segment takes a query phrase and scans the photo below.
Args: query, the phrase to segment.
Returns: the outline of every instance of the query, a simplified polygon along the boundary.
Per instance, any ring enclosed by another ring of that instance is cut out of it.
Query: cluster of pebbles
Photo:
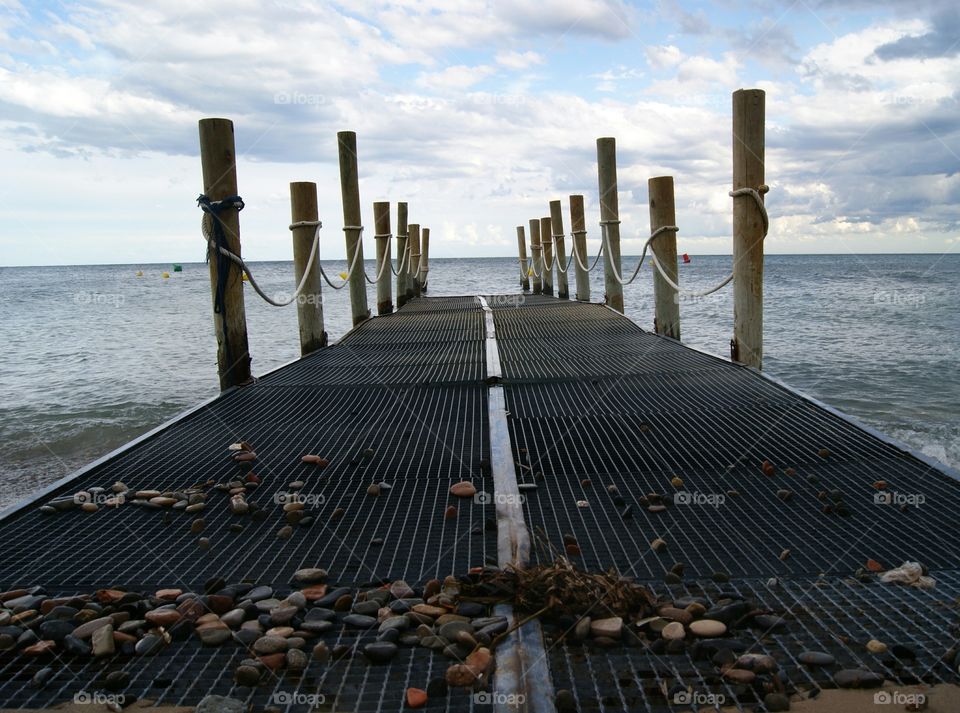
[[[549,646],[561,640],[574,647],[581,646],[587,651],[626,647],[640,648],[657,656],[688,656],[696,661],[711,662],[716,674],[705,679],[722,690],[729,685],[744,700],[762,700],[767,713],[790,710],[790,696],[798,690],[786,677],[777,658],[765,652],[761,640],[787,632],[792,623],[790,619],[767,610],[733,592],[724,592],[709,603],[706,598],[689,596],[658,603],[655,615],[632,620],[619,617],[600,618],[563,616],[555,619],[543,617],[544,631]],[[819,669],[824,680],[832,679],[834,685],[841,688],[876,688],[884,683],[884,674],[860,668],[852,669],[841,668],[833,654],[815,650],[801,650],[789,654],[796,662],[810,669]],[[864,644],[847,644],[858,648],[856,659],[873,658],[887,668],[917,657],[911,648],[900,645],[889,646],[873,638]],[[577,710],[570,691],[560,690],[557,699],[557,709],[562,713]],[[670,699],[690,691],[684,684],[678,683],[666,693]]]
[[[492,661],[491,647],[497,636],[508,630],[507,617],[489,615],[487,605],[460,599],[460,579],[431,580],[418,590],[399,580],[366,590],[328,586],[326,570],[306,567],[293,574],[292,586],[283,591],[251,583],[226,584],[221,578],[207,582],[201,594],[174,588],[145,593],[111,589],[64,597],[48,596],[39,586],[0,593],[0,649],[21,656],[57,660],[100,658],[110,661],[153,656],[174,642],[194,641],[199,647],[242,646],[250,653],[233,671],[237,685],[252,687],[273,681],[280,674],[300,675],[310,664],[357,657],[375,665],[391,662],[402,647],[429,649],[451,659],[446,674],[406,693],[408,707],[423,706],[428,698],[446,694],[450,687],[485,687]],[[121,691],[130,681],[129,673],[115,670],[99,683],[110,690]],[[37,672],[32,685],[42,688],[56,677],[58,670],[53,663]],[[325,636],[354,643],[328,646]]]

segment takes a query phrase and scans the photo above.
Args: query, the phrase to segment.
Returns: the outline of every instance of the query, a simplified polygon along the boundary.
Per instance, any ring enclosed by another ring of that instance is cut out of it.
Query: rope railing
[[[597,255],[592,264],[588,267],[577,246],[577,236],[588,234],[586,230],[573,231],[569,234],[572,239],[572,254],[565,267],[560,266],[558,258],[555,254],[550,269],[556,264],[561,272],[566,273],[574,259],[582,270],[589,273],[594,271],[605,251],[610,252],[608,229],[609,224],[620,224],[619,220],[600,220],[601,234],[601,244]],[[731,282],[734,276],[733,271],[716,285],[704,290],[688,290],[680,287],[669,275],[654,253],[650,250],[650,257],[653,265],[665,281],[680,294],[695,297],[703,297],[718,291]],[[765,239],[769,230],[769,217],[762,196],[769,191],[769,186],[761,185],[756,189],[747,187],[729,191],[728,195],[732,198],[750,197],[758,207],[763,225],[763,233],[760,239]],[[614,279],[621,285],[628,285],[636,280],[651,245],[656,238],[665,233],[679,231],[678,226],[661,226],[652,233],[644,243],[640,259],[629,279],[625,280],[622,272],[613,265],[611,271]],[[531,266],[526,274],[541,279],[542,271],[538,273],[535,269],[536,261],[531,259]],[[554,240],[565,238],[565,235],[553,235]],[[531,253],[536,252],[531,245]],[[525,276],[521,268],[521,277]]]

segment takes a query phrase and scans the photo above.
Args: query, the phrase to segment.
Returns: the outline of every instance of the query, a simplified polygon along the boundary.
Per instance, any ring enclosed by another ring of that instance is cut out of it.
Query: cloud
[[[513,50],[500,52],[495,55],[495,61],[499,64],[509,69],[518,70],[526,69],[531,66],[543,64],[545,60],[542,55],[532,51],[518,52]]]
[[[620,83],[627,81],[643,78],[644,74],[641,70],[623,65],[618,66],[600,73],[591,74],[590,78],[598,80],[596,87],[596,91],[607,92],[615,92],[619,87]]]
[[[471,66],[455,65],[436,72],[421,74],[417,79],[417,85],[431,90],[466,90],[494,73],[494,68],[486,65]]]
[[[875,50],[875,55],[882,60],[891,60],[903,58],[917,58],[950,57],[960,54],[960,13],[955,6],[938,12],[933,16],[930,29],[922,34],[904,36],[895,41],[882,45]]]

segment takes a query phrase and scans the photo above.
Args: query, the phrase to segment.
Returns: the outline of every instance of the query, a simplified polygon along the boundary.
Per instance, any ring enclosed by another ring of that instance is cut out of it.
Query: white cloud
[[[532,51],[519,52],[511,50],[509,51],[500,52],[495,55],[495,61],[499,64],[509,69],[518,70],[526,69],[531,66],[543,64],[545,60],[540,54]]]
[[[487,65],[470,66],[460,65],[455,65],[437,72],[423,73],[417,79],[417,84],[422,87],[434,90],[442,90],[463,91],[468,89],[494,73],[494,68]]]

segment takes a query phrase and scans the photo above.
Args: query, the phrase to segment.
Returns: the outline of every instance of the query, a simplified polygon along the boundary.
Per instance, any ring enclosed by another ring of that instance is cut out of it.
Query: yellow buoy
[[[162,278],[165,279],[171,278],[169,272],[164,271],[162,274]]]
[[[347,272],[342,272],[338,275],[342,278],[341,279],[345,280],[348,279],[349,276]]]
[[[246,273],[247,272],[243,272],[242,271],[241,276],[243,282],[247,282],[248,281],[248,277]]]
[[[143,271],[141,270],[139,270],[135,273],[137,277],[142,277],[143,275]]]
[[[528,276],[532,276],[534,275],[534,271],[533,270],[528,268],[527,274]]]

